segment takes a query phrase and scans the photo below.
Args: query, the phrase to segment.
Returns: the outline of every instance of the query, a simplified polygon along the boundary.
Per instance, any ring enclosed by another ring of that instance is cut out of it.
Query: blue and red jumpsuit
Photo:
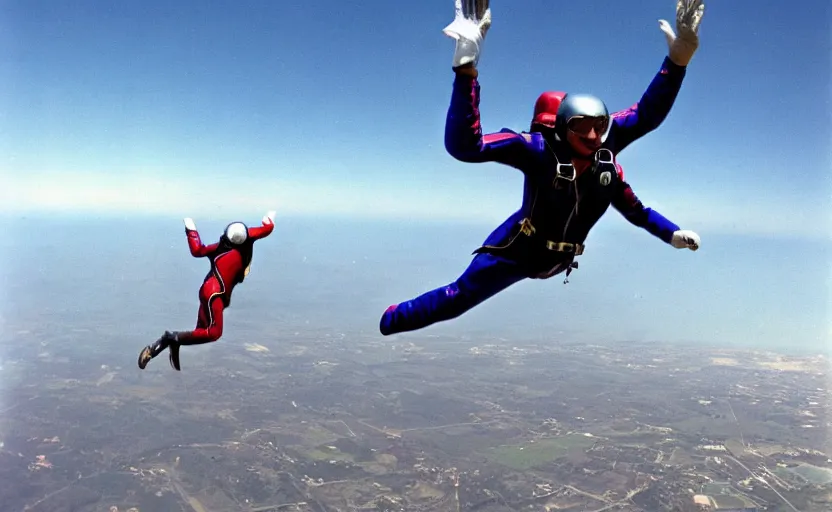
[[[271,234],[274,229],[274,224],[268,221],[258,227],[249,227],[246,241],[238,246],[232,245],[223,239],[210,245],[203,245],[197,231],[186,229],[187,240],[191,254],[195,257],[207,257],[210,261],[211,267],[199,290],[199,306],[196,327],[193,331],[177,331],[177,342],[182,345],[190,345],[216,341],[221,337],[223,330],[223,310],[230,306],[232,291],[236,285],[243,282],[250,269],[254,242]]]
[[[458,160],[472,163],[497,162],[516,168],[524,174],[524,191],[521,207],[489,235],[466,270],[453,282],[425,293],[413,299],[389,307],[380,318],[380,332],[385,335],[420,329],[435,323],[455,318],[510,286],[526,278],[547,278],[575,267],[574,258],[583,252],[583,243],[590,230],[612,204],[632,224],[646,230],[666,243],[679,228],[657,212],[643,205],[624,178],[622,169],[616,161],[611,172],[593,166],[591,161],[573,158],[567,144],[537,132],[518,133],[505,128],[499,132],[483,135],[479,115],[480,86],[477,79],[457,74],[454,81],[451,101],[446,120],[445,145],[448,152]],[[657,128],[670,112],[687,70],[665,58],[662,66],[637,104],[626,110],[612,114],[610,131],[602,146],[615,155],[636,140]],[[567,171],[570,167],[575,172],[570,176]]]

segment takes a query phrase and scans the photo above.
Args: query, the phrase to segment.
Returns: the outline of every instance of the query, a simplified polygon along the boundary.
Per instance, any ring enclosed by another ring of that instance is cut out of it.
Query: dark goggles
[[[609,125],[609,117],[593,117],[577,116],[569,119],[567,126],[568,130],[582,136],[586,136],[594,129],[596,134],[601,135],[605,133]]]

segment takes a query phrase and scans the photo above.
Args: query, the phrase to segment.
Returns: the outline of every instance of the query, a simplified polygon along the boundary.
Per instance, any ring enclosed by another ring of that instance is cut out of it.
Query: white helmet
[[[248,234],[246,225],[241,222],[235,222],[228,225],[225,231],[225,236],[230,243],[234,245],[239,245],[246,241]]]

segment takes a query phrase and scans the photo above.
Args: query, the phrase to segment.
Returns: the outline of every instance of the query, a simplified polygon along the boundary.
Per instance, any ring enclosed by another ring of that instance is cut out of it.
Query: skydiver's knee
[[[447,318],[455,318],[466,312],[478,304],[482,301],[476,293],[472,290],[467,288],[457,280],[444,288],[445,300],[446,305],[445,310]]]
[[[207,331],[209,340],[213,342],[219,340],[223,333],[222,327],[212,326]]]

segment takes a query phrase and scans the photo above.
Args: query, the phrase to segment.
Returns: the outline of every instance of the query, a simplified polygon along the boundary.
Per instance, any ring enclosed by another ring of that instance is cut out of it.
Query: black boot
[[[171,345],[171,342],[177,338],[171,333],[167,331],[163,335],[151,345],[146,346],[140,353],[138,361],[138,365],[140,369],[144,369],[150,360],[154,358]]]
[[[168,338],[169,342],[169,360],[171,367],[177,371],[181,371],[180,364],[179,356],[179,352],[181,344],[179,342],[179,332],[172,332],[166,331],[164,336]]]
[[[181,371],[179,358],[179,354],[180,344],[176,343],[170,343],[169,359],[171,367],[178,371]]]

